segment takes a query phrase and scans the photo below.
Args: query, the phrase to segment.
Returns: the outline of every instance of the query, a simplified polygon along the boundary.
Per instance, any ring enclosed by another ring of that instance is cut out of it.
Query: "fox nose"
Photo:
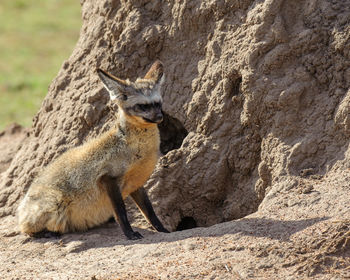
[[[154,120],[156,123],[161,123],[163,119],[163,114],[160,112],[156,114]]]

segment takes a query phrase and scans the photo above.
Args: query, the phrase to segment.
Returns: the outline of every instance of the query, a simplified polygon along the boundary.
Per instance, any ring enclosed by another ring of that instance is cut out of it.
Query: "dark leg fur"
[[[155,229],[159,232],[164,232],[168,233],[170,232],[166,229],[164,227],[156,215],[153,208],[151,203],[144,188],[142,187],[130,194],[133,199],[146,218]]]
[[[107,222],[108,223],[115,223],[116,221],[114,217],[112,217],[108,219]]]
[[[45,230],[43,231],[34,233],[32,236],[32,237],[37,238],[56,238],[56,239],[61,237],[61,234],[57,232],[47,231],[49,230]]]
[[[113,206],[115,215],[125,235],[128,239],[135,240],[143,238],[143,237],[140,233],[133,231],[127,217],[125,206],[124,202],[121,195],[117,178],[105,175],[101,177],[100,181],[107,191],[109,197]]]

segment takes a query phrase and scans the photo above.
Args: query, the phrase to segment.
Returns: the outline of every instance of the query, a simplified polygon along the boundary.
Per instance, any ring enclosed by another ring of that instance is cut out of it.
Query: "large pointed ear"
[[[97,74],[98,72],[99,77],[103,83],[105,88],[106,88],[110,95],[110,99],[113,100],[117,99],[126,100],[127,98],[126,91],[127,93],[128,84],[124,81],[120,79],[101,69],[97,69]]]
[[[152,80],[157,84],[161,85],[164,82],[165,78],[163,70],[163,65],[161,61],[160,60],[156,60],[158,61],[155,61],[149,70],[144,77],[144,79],[147,79]]]

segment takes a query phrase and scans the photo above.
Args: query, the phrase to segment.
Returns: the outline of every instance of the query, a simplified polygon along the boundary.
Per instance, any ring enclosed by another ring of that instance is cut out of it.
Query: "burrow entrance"
[[[158,126],[160,134],[161,143],[160,144],[160,150],[163,155],[167,154],[169,151],[180,148],[184,139],[188,134],[188,132],[179,120],[167,114],[167,113],[163,112],[163,120]]]
[[[176,231],[180,231],[190,229],[195,228],[197,227],[197,223],[193,217],[186,216],[181,219],[176,228]]]

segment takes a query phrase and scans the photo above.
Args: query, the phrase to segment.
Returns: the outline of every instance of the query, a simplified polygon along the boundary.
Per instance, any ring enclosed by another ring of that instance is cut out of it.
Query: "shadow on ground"
[[[53,242],[65,247],[72,246],[70,251],[76,253],[95,248],[112,247],[118,245],[152,244],[166,242],[174,242],[194,237],[216,237],[228,234],[237,234],[271,239],[288,242],[290,237],[294,234],[322,221],[329,219],[329,217],[315,218],[292,221],[288,221],[259,218],[247,218],[215,225],[207,228],[199,228],[169,233],[171,234],[159,233],[147,229],[133,228],[144,236],[142,240],[131,241],[127,240],[119,227],[116,223],[107,223],[99,227],[90,230],[84,233],[73,233],[65,234],[58,238],[46,238],[36,239],[30,238],[25,242],[36,242],[40,243]]]

